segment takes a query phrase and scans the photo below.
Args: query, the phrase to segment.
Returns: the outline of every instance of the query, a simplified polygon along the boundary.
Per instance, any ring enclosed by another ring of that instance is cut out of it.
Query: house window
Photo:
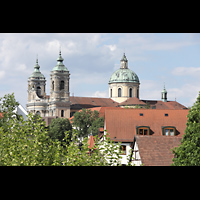
[[[175,136],[176,134],[176,128],[174,127],[167,126],[169,127],[162,127],[162,134],[166,136]]]
[[[118,91],[118,97],[121,97],[121,88],[119,88]]]
[[[122,155],[126,155],[126,145],[122,145],[120,146],[121,154]]]
[[[166,112],[165,114],[166,118],[168,115]]]
[[[64,117],[64,110],[61,110],[61,117]]]
[[[132,97],[132,88],[130,88],[129,91],[129,97]]]
[[[150,131],[150,127],[148,126],[139,126],[141,127],[136,127],[137,134],[140,135],[149,135]]]
[[[64,89],[64,81],[61,81],[60,84],[60,90]]]

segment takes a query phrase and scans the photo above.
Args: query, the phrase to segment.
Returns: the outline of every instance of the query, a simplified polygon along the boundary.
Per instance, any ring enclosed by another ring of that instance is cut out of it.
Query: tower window
[[[139,100],[139,88],[137,88],[137,97]]]
[[[129,91],[129,97],[132,97],[132,88],[130,88]]]
[[[121,97],[121,88],[119,88],[118,91],[118,97]]]
[[[61,110],[61,117],[64,117],[64,110]]]
[[[52,89],[54,92],[54,81],[52,81]]]
[[[61,81],[60,84],[60,90],[64,89],[64,81]]]
[[[112,97],[112,89],[110,89],[110,97]]]
[[[41,94],[41,90],[40,86],[38,86],[36,92],[36,93],[40,98]]]

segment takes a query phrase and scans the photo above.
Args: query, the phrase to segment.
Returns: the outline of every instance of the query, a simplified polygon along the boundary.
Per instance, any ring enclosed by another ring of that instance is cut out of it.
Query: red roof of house
[[[118,110],[114,109],[106,109],[105,112],[105,123],[106,127],[105,128],[110,135],[110,138],[115,141],[126,142],[133,142],[134,138],[134,137],[137,133],[136,132],[136,127],[139,126],[149,126],[152,134],[152,136],[161,136],[162,134],[162,127],[165,126],[175,126],[178,133],[177,137],[182,137],[184,133],[184,131],[186,127],[187,117],[189,110],[165,110],[143,109],[122,109]],[[142,115],[144,116],[140,116],[140,113],[144,114]],[[169,114],[166,117],[165,114]]]
[[[178,147],[181,143],[181,138],[179,137],[160,136],[156,136],[152,137],[153,136],[147,136],[137,135],[136,137],[135,135],[135,140],[138,146],[139,152],[143,166],[170,166],[172,163],[172,159],[174,156],[174,155],[171,149],[175,148],[173,147]]]

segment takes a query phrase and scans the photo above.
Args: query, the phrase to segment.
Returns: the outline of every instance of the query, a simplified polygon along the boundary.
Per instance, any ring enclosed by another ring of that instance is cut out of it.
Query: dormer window
[[[169,136],[175,136],[176,134],[176,128],[173,126],[164,126],[166,127],[162,127],[162,135]]]
[[[148,126],[137,126],[136,129],[137,134],[140,135],[150,135],[150,127]]]

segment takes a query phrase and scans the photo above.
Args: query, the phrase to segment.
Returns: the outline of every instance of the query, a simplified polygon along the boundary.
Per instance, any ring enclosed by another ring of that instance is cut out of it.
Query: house
[[[159,150],[163,145],[164,151],[160,151],[159,156],[164,158],[166,154],[170,154],[169,158],[171,159],[170,149],[178,145],[183,137],[184,131],[186,127],[187,117],[189,111],[184,109],[178,110],[174,110],[166,109],[164,110],[154,109],[107,109],[105,111],[105,124],[104,128],[110,135],[111,140],[115,142],[121,142],[121,147],[123,152],[122,157],[122,164],[128,164],[127,158],[131,153],[134,158],[135,153],[136,155],[137,162],[133,162],[133,164],[141,165],[141,163],[145,165],[149,163],[152,164],[148,159],[156,160],[157,153],[152,153],[151,151]],[[163,165],[167,165],[171,163],[168,161],[166,162],[162,161]],[[161,165],[157,160],[154,164],[157,165]],[[142,155],[148,152],[149,156]],[[167,138],[173,138],[168,140]],[[149,144],[154,146],[148,146]],[[148,150],[143,150],[146,148]],[[171,142],[171,145],[168,144]],[[149,140],[149,142],[146,141]]]
[[[142,135],[135,135],[134,138],[133,148],[132,155],[132,164],[138,166],[142,165],[147,166],[170,166],[172,163],[172,159],[174,156],[172,150],[174,147],[178,147],[181,143],[181,137],[156,136]]]

